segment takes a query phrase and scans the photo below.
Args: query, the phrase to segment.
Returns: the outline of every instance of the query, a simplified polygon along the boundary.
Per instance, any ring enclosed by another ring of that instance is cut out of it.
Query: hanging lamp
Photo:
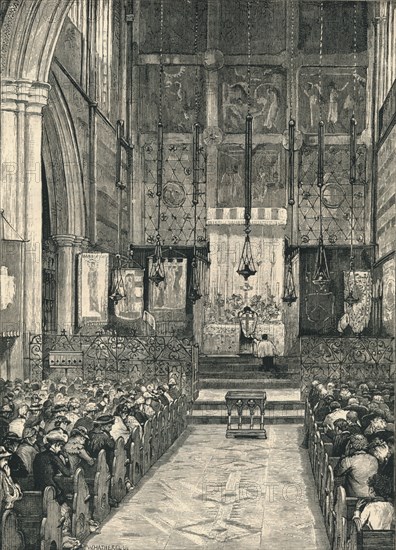
[[[294,1],[292,1],[291,8],[291,64],[290,71],[291,73],[289,98],[290,96],[290,117],[288,131],[288,142],[287,146],[288,150],[288,203],[290,207],[290,222],[291,226],[290,247],[286,241],[285,246],[285,262],[284,285],[282,301],[290,306],[297,301],[297,297],[293,273],[292,260],[292,250],[294,222],[293,214],[295,201],[294,196],[294,176],[295,166],[294,168],[296,146],[295,139],[295,121],[293,116],[294,102],[294,42],[295,20]]]
[[[320,118],[318,126],[318,159],[317,182],[317,186],[319,190],[319,232],[317,256],[312,283],[317,286],[322,290],[331,282],[323,236],[323,217],[322,213],[323,201],[324,166],[325,139],[324,141],[325,128],[322,110],[322,104],[320,101]],[[323,50],[323,0],[320,5],[320,51],[319,55],[320,59],[319,64],[319,89],[322,90],[322,72]]]
[[[251,227],[252,188],[252,128],[253,118],[250,112],[251,102],[251,37],[250,12],[251,2],[249,0],[247,5],[248,15],[248,56],[247,79],[248,91],[247,95],[248,109],[246,118],[245,131],[245,210],[244,214],[245,226],[245,238],[241,256],[238,267],[237,273],[243,277],[246,281],[257,273],[253,257],[250,239]]]
[[[115,256],[116,260],[116,265],[113,274],[112,288],[111,293],[109,297],[114,303],[116,305],[123,299],[125,298],[125,292],[123,279],[122,274],[122,266],[120,253]]]
[[[157,225],[155,249],[151,267],[149,274],[149,280],[153,282],[157,287],[165,280],[164,260],[162,252],[162,245],[160,232],[161,216],[161,202],[163,186],[163,132],[162,115],[163,93],[163,22],[164,18],[163,7],[163,0],[161,0],[160,11],[160,60],[159,105],[159,118],[157,132],[157,180],[156,185],[157,207]]]
[[[348,281],[348,293],[344,300],[346,304],[350,307],[359,302],[359,299],[356,295],[355,282],[355,266],[354,243],[354,223],[355,219],[354,208],[354,186],[356,182],[356,162],[357,158],[356,149],[356,127],[357,123],[355,117],[356,87],[357,65],[357,6],[355,1],[354,6],[354,66],[353,89],[353,110],[350,122],[350,173],[349,177],[351,193],[350,224],[350,261]]]
[[[194,100],[195,122],[193,130],[193,192],[192,203],[194,214],[193,239],[193,256],[191,266],[191,275],[188,293],[188,298],[193,304],[203,296],[200,289],[200,281],[199,264],[197,254],[197,208],[199,200],[199,173],[200,165],[199,161],[200,153],[200,147],[199,102],[199,92],[198,88],[199,84],[198,57],[198,0],[195,0],[194,42],[194,53],[196,61],[195,76],[195,95]]]

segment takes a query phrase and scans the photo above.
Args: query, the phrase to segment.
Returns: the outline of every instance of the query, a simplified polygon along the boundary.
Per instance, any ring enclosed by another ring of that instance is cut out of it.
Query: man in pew
[[[364,498],[372,496],[372,490],[368,484],[369,479],[378,472],[378,462],[376,458],[368,453],[368,441],[363,435],[355,434],[351,436],[346,448],[346,457],[341,457],[334,469],[334,475],[338,478],[344,477],[344,485],[347,497],[357,497]]]
[[[105,450],[107,463],[111,472],[113,462],[115,446],[115,442],[111,435],[111,430],[114,423],[114,415],[106,414],[97,417],[94,421],[94,428],[89,435],[90,440],[88,444],[88,449],[91,456],[96,460],[100,452],[103,448]]]
[[[357,412],[353,410],[348,410],[346,417],[346,420],[348,424],[348,431],[352,434],[362,434],[362,428],[360,424],[359,417]]]
[[[9,426],[9,431],[15,433],[20,437],[22,437],[23,429],[24,429],[29,409],[28,405],[25,403],[18,408],[18,414],[17,418],[12,421]]]
[[[353,518],[360,529],[375,530],[394,530],[395,526],[395,510],[393,505],[392,490],[392,480],[380,474],[376,474],[369,480],[369,484],[373,491],[373,497],[366,499],[360,499],[357,503],[355,512]]]
[[[8,462],[12,478],[16,481],[22,478],[28,477],[28,472],[25,466],[23,461],[18,453],[18,449],[22,441],[22,440],[16,433],[9,432],[4,440],[4,446],[11,454]]]
[[[89,436],[87,430],[82,426],[72,429],[69,439],[64,446],[64,450],[68,457],[70,465],[71,473],[74,474],[79,466],[82,462],[92,466],[95,464],[95,460],[90,456],[85,448],[85,446],[89,440]]]
[[[330,413],[326,415],[323,422],[324,432],[331,436],[334,430],[334,422],[339,419],[346,420],[347,412],[341,408],[341,404],[337,401],[332,401],[330,404]]]
[[[390,424],[387,423],[386,419],[378,415],[378,413],[374,413],[364,418],[366,419],[371,416],[370,422],[366,428],[364,434],[367,438],[369,442],[373,441],[375,438],[379,438],[385,441],[393,436],[394,432],[389,428]]]
[[[37,441],[37,431],[33,428],[25,428],[23,434],[22,441],[17,450],[17,453],[23,462],[26,469],[29,475],[33,475],[33,463],[34,459],[38,453],[39,449],[36,443]]]
[[[22,499],[22,492],[18,484],[12,479],[9,465],[9,461],[11,454],[4,446],[0,446],[0,518],[5,510],[12,508],[15,501]]]
[[[84,427],[89,434],[94,428],[94,420],[98,411],[98,407],[94,401],[89,401],[86,405],[81,418],[75,422],[74,426],[75,428]]]
[[[333,440],[332,455],[336,457],[345,456],[346,450],[347,445],[351,436],[351,433],[348,428],[349,426],[347,421],[341,418],[334,421],[334,429],[333,431],[334,435]]]
[[[71,510],[67,502],[68,497],[59,479],[61,476],[70,477],[72,474],[69,461],[67,457],[63,452],[64,446],[68,440],[68,435],[63,430],[55,429],[46,434],[45,439],[46,449],[37,454],[33,462],[33,470],[35,490],[43,492],[47,486],[52,486],[55,490],[56,499],[61,507],[63,543],[63,548],[80,548],[80,542],[71,536]]]

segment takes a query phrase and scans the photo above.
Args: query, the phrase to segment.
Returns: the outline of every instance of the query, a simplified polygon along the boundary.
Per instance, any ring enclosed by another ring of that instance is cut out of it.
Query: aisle
[[[206,548],[223,550],[258,549],[285,550],[328,550],[328,544],[323,522],[316,496],[306,450],[299,448],[302,428],[295,425],[272,425],[267,427],[268,440],[225,439],[225,427],[216,425],[206,426],[189,426],[178,443],[171,448],[150,471],[139,486],[110,517],[101,529],[101,533],[90,538],[85,547],[92,548],[108,545],[125,550],[190,550],[194,548]]]

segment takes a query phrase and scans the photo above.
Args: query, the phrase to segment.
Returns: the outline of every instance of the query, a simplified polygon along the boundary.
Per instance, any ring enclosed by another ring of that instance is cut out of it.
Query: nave
[[[300,425],[274,424],[267,426],[268,440],[246,439],[225,439],[225,426],[190,425],[182,436],[158,461],[136,489],[132,491],[101,527],[100,532],[89,539],[86,544],[87,548],[110,544],[118,548],[184,550],[195,548],[234,549],[246,548],[252,550],[263,548],[278,550],[297,548],[308,550],[328,550],[328,541],[316,494],[307,452],[299,446],[304,435]]]

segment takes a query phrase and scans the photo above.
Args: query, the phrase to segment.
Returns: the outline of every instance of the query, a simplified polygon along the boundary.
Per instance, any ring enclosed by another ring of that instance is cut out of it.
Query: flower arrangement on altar
[[[239,323],[238,315],[245,305],[249,305],[257,314],[259,323],[263,323],[280,320],[281,316],[281,311],[276,301],[275,296],[271,294],[268,284],[267,287],[267,295],[263,296],[258,294],[251,296],[247,301],[242,294],[233,293],[230,297],[225,297],[220,293],[217,294],[213,301],[209,301],[206,306],[205,315],[205,321],[208,323],[231,324]]]

